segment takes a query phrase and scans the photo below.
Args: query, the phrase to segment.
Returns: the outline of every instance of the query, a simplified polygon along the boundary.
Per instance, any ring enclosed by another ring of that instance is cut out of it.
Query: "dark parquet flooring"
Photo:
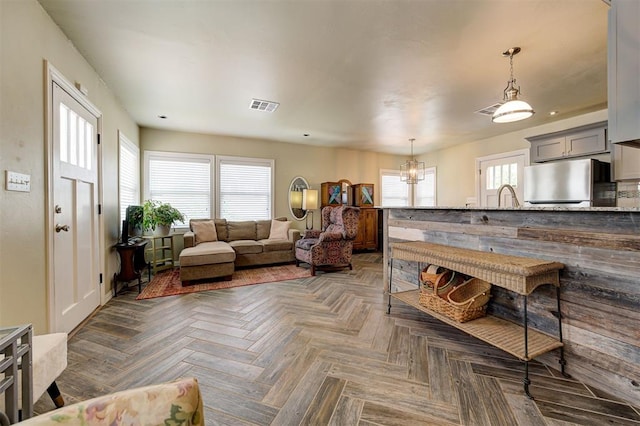
[[[191,376],[199,378],[208,425],[573,425],[640,425],[639,410],[535,362],[531,366],[532,393],[536,401],[527,400],[522,391],[522,363],[507,354],[396,301],[389,316],[386,312],[387,300],[383,293],[382,260],[380,253],[362,253],[355,256],[354,269],[328,273],[297,280],[138,301],[136,291],[129,291],[110,301],[72,335],[68,347],[68,366],[57,382],[68,404],[111,392]],[[50,410],[53,406],[46,394],[35,404],[38,412]]]

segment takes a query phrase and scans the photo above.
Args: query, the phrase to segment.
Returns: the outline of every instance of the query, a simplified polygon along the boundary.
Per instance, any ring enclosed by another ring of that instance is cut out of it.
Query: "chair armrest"
[[[338,233],[324,232],[320,234],[319,238],[319,242],[328,241],[338,241],[343,240],[345,239],[343,233]]]
[[[184,235],[184,248],[194,247],[196,245],[195,240],[195,233],[191,231],[187,231]]]
[[[320,237],[321,233],[321,231],[320,230],[316,230],[310,229],[311,230],[306,230],[302,238],[312,238],[316,239]]]

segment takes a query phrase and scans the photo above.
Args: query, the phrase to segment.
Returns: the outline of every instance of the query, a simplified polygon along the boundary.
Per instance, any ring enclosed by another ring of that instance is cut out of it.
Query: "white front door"
[[[524,193],[523,188],[524,168],[529,162],[529,150],[522,150],[520,151],[510,152],[477,159],[477,168],[479,175],[478,179],[479,205],[483,207],[494,207],[498,206],[498,190],[502,184],[508,184],[512,186],[515,191],[518,202],[522,205]],[[511,193],[506,189],[501,192],[500,206],[505,207],[512,207],[512,201]]]
[[[97,117],[84,107],[54,81],[52,81],[52,150],[51,176],[53,200],[53,229],[51,229],[53,245],[52,261],[53,269],[53,305],[54,331],[69,332],[89,316],[100,303],[99,283],[98,221],[97,208],[98,204],[97,139]]]

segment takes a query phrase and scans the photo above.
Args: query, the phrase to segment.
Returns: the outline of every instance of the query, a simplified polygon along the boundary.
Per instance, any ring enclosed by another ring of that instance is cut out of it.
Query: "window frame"
[[[150,199],[150,172],[149,161],[155,158],[178,161],[182,159],[186,161],[190,159],[196,162],[208,162],[210,167],[209,174],[209,216],[215,217],[215,188],[214,184],[215,178],[215,155],[208,154],[162,151],[144,150],[144,200]],[[188,219],[184,225],[176,226],[176,230],[183,231],[189,229]]]
[[[222,218],[220,202],[222,201],[220,185],[223,166],[225,163],[232,164],[236,164],[252,166],[264,166],[269,167],[271,172],[269,202],[270,215],[269,219],[273,219],[275,216],[275,172],[275,160],[272,159],[253,157],[229,156],[217,155],[215,160],[216,162],[216,180],[215,198],[216,218]],[[235,219],[226,219],[230,221]]]
[[[135,169],[131,173],[135,180],[132,186],[135,186],[133,204],[140,203],[140,186],[140,148],[128,139],[124,133],[120,131],[118,131],[118,200],[118,205],[120,218],[120,222],[126,219],[126,206],[123,206],[122,191],[123,193],[122,158],[122,150],[128,150],[135,158],[134,164]]]

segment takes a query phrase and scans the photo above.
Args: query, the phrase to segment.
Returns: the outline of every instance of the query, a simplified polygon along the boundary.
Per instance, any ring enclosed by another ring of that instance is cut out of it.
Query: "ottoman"
[[[189,247],[182,250],[179,257],[180,267],[180,279],[183,285],[187,285],[189,281],[210,278],[224,277],[229,281],[234,271],[235,252],[228,243],[219,241],[201,243],[193,247]]]

